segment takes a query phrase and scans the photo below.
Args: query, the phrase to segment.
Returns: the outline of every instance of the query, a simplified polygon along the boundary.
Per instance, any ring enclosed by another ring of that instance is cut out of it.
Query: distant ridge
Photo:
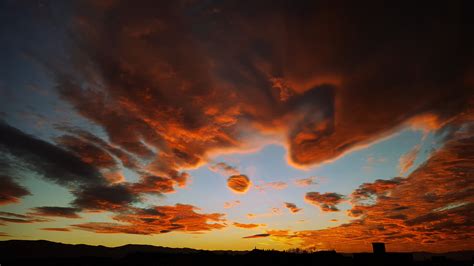
[[[67,244],[42,240],[8,240],[4,241],[0,241],[0,259],[12,259],[19,258],[24,259],[47,258],[68,258],[89,257],[112,258],[121,258],[138,253],[184,254],[212,253],[219,254],[246,254],[252,251],[233,251],[229,250],[215,251],[201,250],[189,248],[176,248],[148,245],[141,245],[129,244],[117,247],[96,246],[81,244]],[[460,261],[470,261],[474,256],[474,251],[462,251],[442,253],[416,252],[412,252],[414,259],[418,261],[429,259],[434,256],[443,256],[450,259]],[[350,253],[340,253],[350,256]]]

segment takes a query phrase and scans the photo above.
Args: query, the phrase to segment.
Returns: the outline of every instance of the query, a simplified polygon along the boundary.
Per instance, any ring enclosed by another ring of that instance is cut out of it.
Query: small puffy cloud
[[[295,185],[301,187],[306,187],[308,186],[317,184],[315,176],[311,176],[311,177],[299,179],[296,179],[294,182]]]
[[[80,218],[80,216],[76,213],[80,211],[81,210],[77,208],[67,207],[58,207],[44,206],[42,207],[38,207],[30,209],[34,212],[31,213],[31,215],[42,216],[54,217],[75,218]]]
[[[321,194],[317,192],[308,192],[305,196],[305,200],[309,203],[320,207],[322,211],[329,212],[339,211],[339,209],[335,206],[340,203],[344,200],[344,196],[340,194],[336,193],[327,193]]]
[[[238,200],[234,200],[236,201],[232,201],[226,202],[224,204],[224,208],[228,209],[231,208],[232,208],[241,204],[242,203]]]
[[[266,224],[254,224],[250,223],[250,224],[234,222],[233,225],[237,227],[247,229],[251,229],[259,227],[263,226],[262,227],[266,226]]]
[[[250,187],[251,185],[251,183],[248,177],[244,175],[234,175],[230,177],[229,177],[227,181],[227,184],[230,190],[231,189],[233,192],[238,193],[246,193]]]
[[[408,171],[413,165],[419,153],[421,146],[419,143],[418,145],[416,145],[408,152],[400,157],[399,162],[400,175],[402,175]]]
[[[294,203],[285,202],[285,207],[292,213],[296,213],[302,210],[302,209],[297,207]]]

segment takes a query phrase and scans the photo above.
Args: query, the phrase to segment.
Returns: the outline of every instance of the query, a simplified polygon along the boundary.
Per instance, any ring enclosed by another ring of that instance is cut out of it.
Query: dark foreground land
[[[330,251],[303,253],[255,250],[251,251],[206,251],[190,249],[180,249],[141,245],[129,245],[112,248],[101,246],[75,245],[64,244],[45,241],[32,241],[11,240],[0,242],[0,266],[19,265],[148,265],[200,265],[209,266],[218,265],[222,266],[267,265],[367,265],[399,265],[403,266],[416,265],[424,265],[469,266],[473,265],[474,251],[465,251],[440,254],[422,253],[389,253],[381,254],[365,253],[343,254]]]

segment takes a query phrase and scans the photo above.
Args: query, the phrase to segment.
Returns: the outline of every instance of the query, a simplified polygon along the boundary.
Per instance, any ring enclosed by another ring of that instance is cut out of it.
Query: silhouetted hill
[[[332,265],[401,265],[405,266],[412,265],[467,265],[471,266],[474,255],[474,251],[465,251],[436,254],[424,252],[406,253],[387,253],[382,255],[367,253],[344,254],[333,251],[328,251],[309,253],[292,253],[288,252],[256,250],[248,251],[210,251],[185,248],[174,248],[146,245],[126,245],[118,247],[93,246],[81,244],[65,244],[41,240],[34,241],[22,240],[0,241],[0,265],[4,266],[11,265],[148,265],[204,265],[208,266],[217,265],[223,266],[244,265]]]

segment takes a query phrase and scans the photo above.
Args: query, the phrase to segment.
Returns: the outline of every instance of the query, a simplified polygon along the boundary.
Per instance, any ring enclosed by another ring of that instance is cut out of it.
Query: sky
[[[112,0],[85,1],[22,1],[0,0],[0,195],[0,239],[42,239],[66,243],[114,246],[137,244],[217,250],[280,249],[335,250],[341,252],[370,251],[372,242],[386,242],[388,251],[424,251],[441,252],[474,249],[474,84],[473,43],[468,37],[467,13],[459,0],[424,6],[406,3],[298,1],[127,1]]]

